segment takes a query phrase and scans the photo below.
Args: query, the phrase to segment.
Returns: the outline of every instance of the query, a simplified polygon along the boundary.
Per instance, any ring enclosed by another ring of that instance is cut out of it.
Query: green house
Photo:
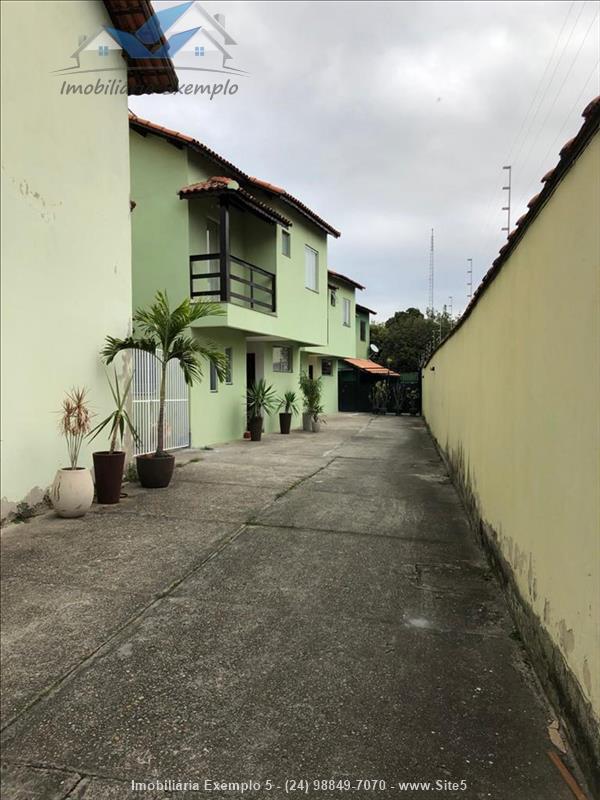
[[[131,193],[136,206],[132,215],[133,275],[133,307],[150,304],[156,290],[165,288],[173,304],[187,297],[220,302],[224,315],[199,320],[192,334],[215,343],[225,351],[229,366],[224,383],[208,368],[203,381],[192,388],[189,396],[190,444],[197,447],[242,437],[246,427],[244,396],[248,385],[262,377],[281,395],[285,390],[297,390],[301,371],[323,379],[325,413],[338,412],[338,359],[356,356],[358,339],[355,291],[364,287],[346,276],[328,270],[328,237],[341,235],[336,229],[285,189],[250,176],[196,139],[130,115]],[[279,429],[276,415],[265,421],[266,432]],[[299,426],[299,416],[292,423]]]

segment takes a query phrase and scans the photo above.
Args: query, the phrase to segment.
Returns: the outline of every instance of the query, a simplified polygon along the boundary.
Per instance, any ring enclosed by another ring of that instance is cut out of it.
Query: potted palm
[[[319,402],[312,407],[311,426],[312,432],[316,433],[320,432],[321,428],[321,424],[325,424],[325,420],[322,415],[324,410],[323,406]]]
[[[188,297],[174,309],[170,308],[166,291],[157,291],[153,304],[147,309],[138,309],[134,315],[134,334],[124,339],[108,337],[101,353],[106,363],[110,364],[118,353],[125,350],[135,349],[151,353],[160,364],[159,412],[157,426],[157,444],[155,453],[136,456],[138,475],[141,485],[147,488],[163,488],[169,485],[174,469],[174,457],[164,450],[164,426],[167,366],[170,360],[177,360],[181,366],[186,384],[191,386],[202,377],[202,360],[207,359],[215,368],[220,380],[225,378],[226,358],[213,344],[201,341],[188,334],[187,329],[196,321],[207,316],[223,314],[222,308],[216,303],[201,301],[191,302]]]
[[[280,430],[280,434],[289,434],[291,429],[292,415],[298,413],[297,398],[295,391],[286,391],[283,396],[279,401],[279,408],[284,410],[279,412]]]
[[[251,441],[261,441],[263,426],[263,419],[265,414],[269,415],[273,413],[277,406],[277,399],[273,387],[267,384],[264,379],[260,379],[250,386],[247,391],[247,404],[250,435]]]
[[[81,517],[87,513],[93,501],[94,487],[90,471],[86,468],[78,466],[80,450],[84,439],[90,431],[91,415],[87,406],[85,388],[73,388],[63,399],[59,429],[66,440],[70,465],[57,471],[50,495],[53,507],[59,516],[67,518]]]
[[[140,440],[126,409],[126,405],[133,378],[132,373],[122,391],[115,369],[114,376],[114,386],[107,375],[107,379],[116,407],[114,411],[95,427],[90,433],[90,441],[94,440],[109,424],[109,450],[93,452],[93,456],[97,502],[101,504],[117,504],[120,499],[125,457],[125,452],[122,448],[125,432],[129,431],[135,442]],[[117,451],[117,440],[120,441],[121,449]]]
[[[303,399],[303,412],[302,416],[303,430],[310,432],[312,429],[312,408],[315,404],[316,381],[304,372],[300,376],[299,384]]]

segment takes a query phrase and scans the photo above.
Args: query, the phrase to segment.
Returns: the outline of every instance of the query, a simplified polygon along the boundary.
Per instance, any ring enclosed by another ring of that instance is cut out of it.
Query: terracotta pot
[[[118,503],[120,499],[125,457],[125,451],[116,451],[112,453],[108,451],[93,452],[94,472],[97,502],[100,504],[114,504]]]
[[[73,469],[69,468],[58,469],[51,490],[51,499],[53,507],[58,515],[65,518],[74,518],[84,516],[91,506],[94,494],[94,485],[90,471],[86,468],[81,467]]]
[[[289,434],[291,429],[292,413],[283,413],[283,412],[279,414],[280,428],[280,434]]]
[[[308,432],[312,431],[312,416],[311,412],[304,411],[302,416],[303,430]]]
[[[261,441],[263,425],[263,417],[254,417],[249,420],[248,426],[249,424],[250,435],[251,441]]]
[[[166,488],[169,484],[173,474],[175,463],[175,458],[170,454],[166,453],[161,455],[151,454],[141,455],[136,457],[136,462],[138,477],[141,485],[145,488]]]

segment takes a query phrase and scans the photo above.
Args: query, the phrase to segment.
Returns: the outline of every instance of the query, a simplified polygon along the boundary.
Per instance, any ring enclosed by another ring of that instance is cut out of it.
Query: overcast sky
[[[598,63],[599,51],[598,2],[550,2],[207,2],[201,5],[211,14],[224,13],[226,27],[238,44],[230,47],[235,66],[247,70],[234,97],[149,96],[129,99],[133,112],[197,137],[247,172],[285,187],[342,232],[341,239],[329,242],[329,268],[349,275],[368,287],[359,300],[378,311],[378,322],[408,306],[427,307],[430,228],[435,228],[435,307],[440,308],[452,295],[454,313],[465,309],[467,258],[472,257],[475,286],[489,267],[503,241],[503,164],[513,164],[513,222],[523,211],[529,198],[540,189],[539,178],[556,163],[561,145],[579,129],[583,107],[599,92]],[[179,80],[199,80],[186,71]],[[156,9],[170,4],[155,1]]]

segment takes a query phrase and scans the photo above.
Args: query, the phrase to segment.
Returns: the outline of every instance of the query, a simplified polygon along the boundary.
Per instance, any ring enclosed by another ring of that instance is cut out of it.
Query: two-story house
[[[340,236],[336,229],[285,189],[249,175],[196,139],[132,115],[130,119],[132,196],[137,206],[133,214],[133,295],[135,308],[149,304],[156,290],[165,288],[173,305],[187,296],[220,302],[223,315],[200,320],[193,329],[193,335],[213,341],[223,349],[229,363],[225,382],[220,382],[210,368],[204,380],[192,388],[190,395],[190,444],[199,446],[241,437],[246,427],[244,400],[247,386],[262,377],[281,395],[287,390],[297,391],[301,372],[323,377],[325,412],[337,412],[337,359],[356,356],[356,319],[355,290],[364,288],[351,279],[328,270],[327,238]],[[276,414],[265,422],[266,431],[277,430]]]
[[[132,34],[154,16],[148,0],[73,0],[53,2],[2,2],[2,337],[2,517],[14,511],[21,501],[33,506],[42,499],[56,472],[67,460],[66,446],[57,429],[58,412],[65,390],[85,385],[92,409],[100,420],[113,406],[99,352],[106,334],[127,335],[132,318],[129,150],[127,94],[173,92],[179,85],[170,59],[161,58],[130,60],[119,55],[104,60],[104,71],[90,72],[78,59],[77,45],[108,25]],[[91,447],[84,443],[79,464],[91,467]]]

